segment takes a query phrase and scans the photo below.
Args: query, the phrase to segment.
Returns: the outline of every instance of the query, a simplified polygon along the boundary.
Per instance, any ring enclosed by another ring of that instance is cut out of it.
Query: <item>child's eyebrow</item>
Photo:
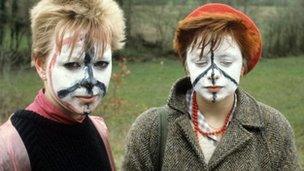
[[[222,58],[226,58],[230,56],[226,54],[222,54],[217,57]]]
[[[234,58],[234,56],[235,54],[227,52],[223,52],[225,53],[221,53],[218,55],[216,55],[220,58]]]

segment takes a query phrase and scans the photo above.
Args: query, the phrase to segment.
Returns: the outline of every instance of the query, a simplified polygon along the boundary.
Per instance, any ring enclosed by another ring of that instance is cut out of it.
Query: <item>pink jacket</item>
[[[0,171],[29,171],[31,170],[29,158],[25,147],[22,140],[17,131],[9,119],[9,120],[5,122],[1,127],[0,125]],[[110,161],[111,169],[113,171],[115,170],[114,160],[112,154],[112,153],[108,139],[108,131],[104,121],[101,117],[94,116],[90,116],[90,118],[98,131],[106,147],[107,153]]]

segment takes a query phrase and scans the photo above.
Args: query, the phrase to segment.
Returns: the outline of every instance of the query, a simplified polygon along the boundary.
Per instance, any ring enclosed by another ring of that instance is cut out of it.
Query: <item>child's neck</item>
[[[223,126],[225,119],[228,114],[231,110],[233,106],[234,102],[234,94],[232,94],[220,101],[215,102],[212,102],[208,101],[202,97],[198,95],[196,96],[199,110],[202,114],[203,113],[206,120],[209,125],[214,128],[219,128]]]
[[[60,123],[69,124],[81,123],[84,120],[85,116],[84,116],[80,118],[76,118],[77,115],[72,115],[71,112],[68,111],[64,109],[57,104],[48,97],[46,93],[45,94],[43,90],[40,90],[37,95],[35,99],[30,105],[26,107],[26,110],[29,110],[34,112],[40,115],[49,119]]]

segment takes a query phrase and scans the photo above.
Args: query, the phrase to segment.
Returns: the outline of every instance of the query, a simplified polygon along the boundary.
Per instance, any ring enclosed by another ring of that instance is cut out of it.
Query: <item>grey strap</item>
[[[168,129],[167,131],[168,123],[168,119],[167,121],[168,115],[165,111],[165,108],[161,108],[159,114],[159,124],[160,122],[159,131],[159,154],[157,170],[161,170],[163,162],[164,153],[166,144],[167,135]]]

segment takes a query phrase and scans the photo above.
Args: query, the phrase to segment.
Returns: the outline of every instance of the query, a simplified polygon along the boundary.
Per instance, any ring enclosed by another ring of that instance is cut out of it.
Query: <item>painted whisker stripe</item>
[[[104,97],[105,96],[107,92],[106,91],[106,87],[104,83],[97,81],[96,85],[102,92],[102,97]]]
[[[83,80],[79,83],[77,83],[71,87],[63,90],[60,90],[57,94],[59,98],[63,98],[67,96],[69,94],[76,90],[76,89],[81,87],[85,87],[89,93],[89,94],[93,94],[92,89],[95,86],[97,86],[102,92],[102,94],[103,98],[106,94],[106,87],[104,83],[97,81],[95,85],[93,83],[92,86],[92,87],[89,91],[88,88],[85,86],[83,85],[87,84],[91,84],[91,83],[87,83],[87,80]]]
[[[80,87],[80,83],[76,83],[76,84],[69,88],[62,90],[60,90],[57,94],[59,98],[64,98],[65,97],[70,93],[74,91],[78,88]]]
[[[193,82],[193,87],[195,87],[199,80],[206,75],[208,71],[212,68],[212,64],[208,69],[201,73]]]
[[[216,67],[222,74],[236,85],[238,86],[238,84],[236,80],[231,77],[221,69],[220,68],[216,66]]]

